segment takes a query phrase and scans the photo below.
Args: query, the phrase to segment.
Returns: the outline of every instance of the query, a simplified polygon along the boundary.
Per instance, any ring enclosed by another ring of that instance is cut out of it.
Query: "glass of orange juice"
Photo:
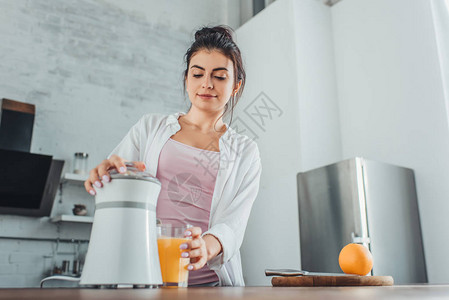
[[[181,253],[189,250],[181,250],[180,245],[190,240],[190,237],[185,237],[184,234],[189,226],[173,226],[170,224],[158,224],[158,251],[161,269],[163,286],[188,287],[188,270],[187,268],[191,258],[182,258]]]

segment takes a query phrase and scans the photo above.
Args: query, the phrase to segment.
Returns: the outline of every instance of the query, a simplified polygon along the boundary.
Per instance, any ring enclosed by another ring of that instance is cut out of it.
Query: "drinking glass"
[[[180,245],[190,240],[190,237],[185,237],[184,234],[188,227],[189,226],[173,226],[170,224],[158,224],[158,249],[163,285],[163,286],[188,287],[188,266],[191,258],[182,258],[180,253],[188,251],[188,249],[184,250],[180,250]]]

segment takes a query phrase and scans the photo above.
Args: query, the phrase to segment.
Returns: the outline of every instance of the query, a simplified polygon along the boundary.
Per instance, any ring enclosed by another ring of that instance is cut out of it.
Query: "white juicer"
[[[90,241],[80,283],[82,285],[114,286],[121,285],[146,286],[162,285],[162,279],[159,261],[157,243],[156,206],[161,187],[160,182],[154,177],[147,173],[138,171],[132,164],[127,164],[127,170],[123,175],[114,170],[110,172],[111,181],[102,187],[97,189],[97,194],[95,199],[96,207]]]

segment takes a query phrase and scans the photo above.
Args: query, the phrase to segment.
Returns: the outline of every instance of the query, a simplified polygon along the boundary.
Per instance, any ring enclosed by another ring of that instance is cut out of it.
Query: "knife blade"
[[[311,272],[303,270],[287,269],[265,269],[265,275],[268,276],[282,276],[286,277],[303,276],[356,276],[356,275],[341,273],[337,273],[315,272]]]

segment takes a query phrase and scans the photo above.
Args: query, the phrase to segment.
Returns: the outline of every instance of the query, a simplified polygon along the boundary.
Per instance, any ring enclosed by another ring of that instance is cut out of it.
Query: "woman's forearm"
[[[207,254],[207,261],[211,260],[222,252],[222,246],[218,239],[212,235],[208,234],[207,234],[203,236],[203,240],[204,240],[206,244]]]

